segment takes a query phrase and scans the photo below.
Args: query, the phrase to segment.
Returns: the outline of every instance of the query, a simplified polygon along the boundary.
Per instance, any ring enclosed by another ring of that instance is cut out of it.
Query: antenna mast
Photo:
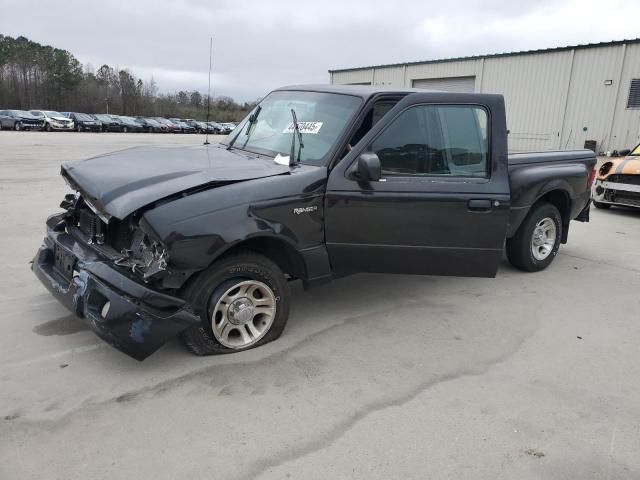
[[[207,127],[205,131],[206,132],[206,136],[205,140],[204,145],[209,145],[210,143],[208,139],[209,131],[210,125],[209,127],[210,115],[210,101],[211,81],[212,59],[212,42],[214,38],[210,37],[210,44],[209,67],[208,83],[207,102],[207,114],[206,123]]]

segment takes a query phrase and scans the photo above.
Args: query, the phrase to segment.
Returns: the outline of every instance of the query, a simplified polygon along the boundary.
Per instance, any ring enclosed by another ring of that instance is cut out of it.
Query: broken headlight
[[[168,255],[165,248],[160,242],[153,240],[138,227],[134,232],[131,247],[121,251],[123,257],[115,261],[115,264],[121,266],[131,269],[131,271],[142,276],[145,281],[167,270]]]

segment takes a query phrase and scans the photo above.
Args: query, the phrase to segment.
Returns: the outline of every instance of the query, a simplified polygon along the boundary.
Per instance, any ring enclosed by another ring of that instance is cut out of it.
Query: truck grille
[[[81,232],[87,236],[91,240],[101,245],[104,241],[104,236],[106,229],[106,225],[97,216],[94,212],[86,208],[83,208],[78,211],[78,227]]]
[[[620,183],[636,185],[640,185],[640,175],[622,174],[613,174],[606,178],[606,181],[616,183]]]

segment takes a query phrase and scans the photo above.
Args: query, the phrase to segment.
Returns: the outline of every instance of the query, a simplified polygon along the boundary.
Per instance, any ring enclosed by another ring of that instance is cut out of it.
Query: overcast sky
[[[298,83],[328,83],[328,69],[534,49],[639,37],[640,1],[590,0],[560,1],[470,0],[428,1],[422,0],[353,1],[345,0],[296,1],[212,0],[151,0],[65,1],[0,0],[0,33],[12,36],[23,35],[35,41],[69,50],[83,63],[97,68],[104,63],[129,69],[145,80],[154,78],[162,92],[197,89],[206,93],[207,83],[209,36],[214,36],[214,57],[213,94],[228,95],[240,100],[254,99],[279,86]]]

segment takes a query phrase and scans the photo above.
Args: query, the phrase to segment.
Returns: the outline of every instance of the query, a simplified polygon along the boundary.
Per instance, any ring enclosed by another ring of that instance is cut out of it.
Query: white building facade
[[[505,98],[510,151],[534,151],[584,147],[587,140],[596,141],[596,152],[634,148],[640,141],[640,39],[521,52],[335,70],[329,70],[331,84],[364,84],[422,88],[436,90],[502,94]]]

